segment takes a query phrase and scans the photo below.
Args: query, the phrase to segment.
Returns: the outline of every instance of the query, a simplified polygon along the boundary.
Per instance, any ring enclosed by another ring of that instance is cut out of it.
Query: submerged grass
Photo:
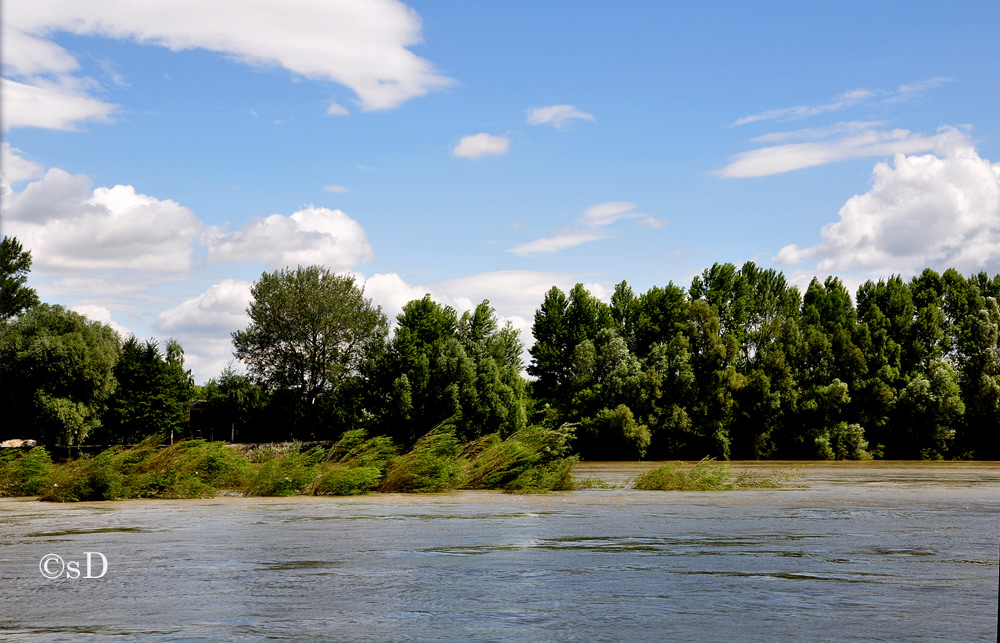
[[[730,475],[729,465],[717,463],[713,458],[707,457],[690,467],[681,461],[665,464],[642,474],[634,481],[634,488],[639,490],[686,491],[739,490],[761,488],[780,488],[785,486],[782,481],[790,479],[790,474],[779,471],[768,474],[743,471],[734,478]]]
[[[43,500],[64,502],[142,498],[187,498],[210,497],[222,492],[253,496],[330,495],[356,495],[374,492],[438,493],[463,489],[489,489],[512,493],[539,493],[580,488],[611,488],[609,484],[596,478],[577,482],[571,472],[578,459],[569,453],[572,428],[551,429],[533,425],[504,438],[494,433],[462,445],[452,426],[444,422],[422,437],[409,451],[402,453],[388,437],[368,437],[363,430],[348,431],[330,448],[295,443],[263,446],[241,451],[222,442],[191,440],[165,446],[152,438],[132,447],[114,447],[94,456],[56,465],[43,447],[0,454],[0,495],[37,495]],[[644,490],[713,490],[781,487],[790,476],[779,472],[768,474],[745,472],[731,477],[728,466],[707,458],[692,466],[675,461],[639,476],[633,487]]]

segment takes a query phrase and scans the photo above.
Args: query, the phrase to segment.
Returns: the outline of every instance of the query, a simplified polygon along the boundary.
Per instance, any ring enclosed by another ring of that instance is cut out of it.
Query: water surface
[[[149,640],[228,639],[626,641],[657,640],[995,640],[1000,539],[1000,464],[918,465],[869,463],[860,465],[806,465],[799,468],[801,488],[731,492],[642,492],[620,487],[526,497],[480,492],[420,496],[386,495],[351,498],[220,498],[205,500],[56,504],[0,498],[0,639],[65,640],[118,637]],[[86,551],[103,553],[110,563],[103,578],[44,578],[38,563],[48,553],[82,561]],[[622,484],[649,463],[582,464],[578,473]],[[732,465],[735,469],[776,465]]]

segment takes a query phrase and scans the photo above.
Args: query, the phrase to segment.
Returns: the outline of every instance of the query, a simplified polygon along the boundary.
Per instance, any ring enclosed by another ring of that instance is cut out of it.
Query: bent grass
[[[685,463],[678,461],[666,464],[646,472],[636,478],[632,488],[639,490],[677,491],[711,491],[757,489],[762,488],[780,488],[787,486],[781,482],[789,480],[793,475],[780,471],[767,474],[745,471],[741,472],[733,478],[730,473],[729,465],[717,463],[714,458],[706,457],[689,468]]]

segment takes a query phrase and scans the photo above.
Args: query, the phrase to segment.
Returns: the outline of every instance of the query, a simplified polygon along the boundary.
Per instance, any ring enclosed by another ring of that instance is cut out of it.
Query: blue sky
[[[478,2],[470,3],[290,0],[256,7],[234,0],[157,2],[41,0],[3,3],[3,233],[16,235],[34,254],[31,282],[44,301],[64,304],[140,337],[178,338],[199,383],[219,373],[231,358],[229,333],[244,326],[249,284],[264,271],[313,262],[353,273],[392,318],[403,303],[426,292],[462,311],[488,297],[502,316],[529,335],[532,314],[548,288],[582,282],[604,297],[624,278],[639,292],[672,281],[683,285],[712,262],[753,262],[782,269],[795,284],[836,273],[853,286],[868,278],[917,272],[923,268],[1000,271],[999,3],[865,2]]]

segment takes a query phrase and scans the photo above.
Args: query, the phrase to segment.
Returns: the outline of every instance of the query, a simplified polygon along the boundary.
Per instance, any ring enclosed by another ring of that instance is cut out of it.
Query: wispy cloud
[[[550,105],[552,106],[536,107],[527,110],[527,123],[533,125],[540,125],[547,124],[561,130],[569,127],[575,120],[596,121],[595,117],[591,114],[582,111],[572,105]]]
[[[617,232],[610,227],[617,222],[626,219],[637,220],[639,225],[656,228],[660,227],[666,223],[649,215],[636,212],[634,202],[605,202],[588,207],[578,220],[578,226],[561,229],[549,236],[537,239],[508,249],[507,251],[521,256],[547,254],[611,237]]]
[[[346,193],[350,192],[350,188],[346,186],[335,184],[331,184],[329,185],[323,186],[323,190],[334,193]]]
[[[893,90],[855,89],[842,94],[825,103],[813,105],[800,105],[782,108],[772,109],[742,117],[733,122],[730,126],[738,126],[768,120],[791,121],[836,111],[862,104],[903,102],[914,99],[924,92],[939,86],[952,79],[944,77],[936,77],[909,84],[904,84]]]
[[[929,151],[949,149],[968,140],[966,134],[954,128],[948,127],[941,128],[936,134],[930,135],[915,133],[905,129],[880,129],[865,123],[844,123],[825,130],[804,130],[767,135],[768,140],[794,140],[811,136],[821,139],[767,146],[732,156],[729,164],[712,173],[723,178],[741,178],[758,177],[778,174],[839,161],[869,157],[885,157],[897,154],[912,154]]]

